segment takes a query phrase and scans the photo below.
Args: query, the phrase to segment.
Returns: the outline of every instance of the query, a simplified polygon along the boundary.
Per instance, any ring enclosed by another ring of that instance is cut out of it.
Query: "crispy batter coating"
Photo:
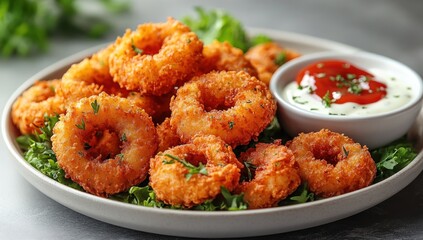
[[[125,97],[137,106],[144,109],[152,118],[154,123],[160,123],[164,121],[164,119],[170,116],[171,112],[169,107],[171,98],[174,94],[172,93],[161,96],[144,95],[138,92],[131,92]]]
[[[251,76],[258,77],[258,74],[256,70],[250,62],[244,55],[241,49],[233,47],[230,43],[226,42],[221,43],[221,42],[215,40],[210,44],[204,46],[203,51],[203,57],[200,68],[200,73],[207,73],[213,71],[244,71],[250,74]]]
[[[299,173],[298,166],[292,153],[287,147],[280,145],[280,141],[271,144],[259,143],[253,148],[248,149],[247,152],[241,154],[240,161],[245,162],[253,168],[249,170],[254,173],[254,178],[250,181],[243,182],[236,188],[235,192],[240,193],[244,192],[244,199],[248,204],[249,209],[253,209],[270,207],[274,207],[280,201],[284,199],[289,195],[294,192],[301,183],[301,179]]]
[[[320,197],[329,197],[338,195],[353,191],[368,186],[373,182],[376,172],[376,166],[366,146],[362,146],[343,134],[332,132],[326,129],[323,129],[318,132],[302,133],[286,144],[292,151],[300,167],[301,178],[308,183],[310,190]]]
[[[155,154],[158,144],[156,131],[153,122],[143,109],[136,107],[126,99],[101,93],[100,95],[82,99],[69,107],[67,112],[54,127],[52,139],[52,148],[56,155],[58,164],[65,172],[67,177],[78,183],[88,192],[103,197],[123,191],[145,180],[148,173],[149,159]]]
[[[197,70],[201,56],[203,45],[195,33],[191,32],[189,28],[181,23],[169,17],[166,23],[151,23],[139,25],[135,32],[127,30],[123,37],[117,39],[116,44],[116,48],[112,53],[110,59],[110,72],[113,76],[115,81],[128,90],[134,90],[139,91],[143,94],[149,94],[159,96],[171,92],[176,85],[181,84],[189,79]]]
[[[151,159],[150,166],[150,184],[156,195],[157,199],[172,205],[190,207],[200,204],[209,199],[214,199],[221,191],[222,186],[231,191],[237,186],[240,176],[240,169],[241,165],[236,158],[230,146],[226,145],[220,138],[210,135],[208,136],[197,136],[188,143],[174,147],[156,155],[156,157]],[[193,174],[188,178],[188,168],[178,161],[176,161],[169,156],[176,157],[197,166],[200,162],[205,165],[206,172]]]
[[[38,130],[39,127],[43,126],[44,122],[44,115],[51,115],[65,113],[64,99],[56,94],[57,89],[60,84],[60,79],[55,80],[41,81],[34,82],[36,83],[24,92],[21,96],[17,98],[13,105],[11,114],[13,123],[16,125],[22,134],[26,134],[33,133]]]
[[[285,49],[277,43],[273,42],[266,43],[260,44],[251,48],[246,52],[245,56],[257,70],[259,79],[267,84],[269,84],[271,78],[273,74],[279,67],[284,62],[288,61],[300,56],[297,52],[291,50]],[[285,59],[279,63],[277,59],[280,54],[283,54]]]
[[[118,95],[126,91],[113,81],[112,77],[109,72],[109,63],[108,65],[110,54],[114,48],[114,44],[110,44],[109,46],[103,49],[78,63],[73,64],[64,74],[62,78],[62,82],[58,90],[58,95],[59,95],[66,99],[66,104],[70,105],[82,98],[100,94],[101,92],[105,92],[109,94]]]
[[[195,134],[214,135],[218,136],[233,147],[239,145],[246,144],[252,139],[256,138],[259,134],[271,121],[275,114],[276,108],[276,104],[267,86],[262,82],[244,72],[236,72],[232,71],[228,72],[223,71],[221,72],[213,72],[195,77],[179,89],[176,94],[176,97],[172,99],[170,106],[172,112],[171,117],[171,124],[183,142],[188,142]]]
[[[161,152],[166,150],[170,148],[181,144],[181,141],[175,130],[172,127],[170,123],[170,118],[166,118],[161,124],[156,127],[159,143],[158,148],[158,152]]]

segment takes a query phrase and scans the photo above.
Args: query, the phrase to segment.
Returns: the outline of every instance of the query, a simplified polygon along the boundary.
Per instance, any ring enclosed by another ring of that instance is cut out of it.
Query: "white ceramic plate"
[[[24,160],[16,142],[17,132],[11,121],[10,113],[12,104],[18,96],[38,79],[49,79],[60,77],[69,66],[96,51],[98,48],[88,50],[65,59],[43,70],[32,77],[13,93],[6,105],[2,117],[2,128],[3,138],[11,154],[11,160],[15,162],[17,168],[24,178],[41,192],[65,206],[85,215],[114,225],[142,231],[167,235],[191,237],[239,237],[265,235],[286,232],[320,225],[350,216],[373,206],[392,196],[414,180],[423,168],[423,154],[422,150],[423,128],[423,117],[421,113],[417,122],[410,132],[418,148],[419,153],[415,160],[400,172],[386,180],[357,191],[339,196],[303,204],[265,209],[230,212],[207,212],[149,208],[109,200],[75,190],[59,183],[43,175]],[[304,54],[329,50],[346,52],[357,51],[355,48],[326,40],[297,34],[261,29],[252,29],[251,34],[262,33],[268,35],[285,46]]]

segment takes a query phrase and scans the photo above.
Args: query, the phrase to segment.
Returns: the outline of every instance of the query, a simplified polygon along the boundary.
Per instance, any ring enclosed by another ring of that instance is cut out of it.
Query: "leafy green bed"
[[[266,42],[271,40],[266,36],[260,35],[249,39],[241,23],[226,12],[219,10],[214,10],[207,12],[200,8],[196,8],[199,15],[199,19],[194,19],[190,17],[183,18],[183,21],[192,28],[205,43],[209,43],[215,39],[222,41],[228,41],[233,45],[245,51],[250,47],[256,44]],[[51,148],[51,142],[52,130],[55,124],[59,121],[58,116],[45,117],[45,126],[41,128],[41,133],[32,135],[24,135],[17,138],[17,141],[24,152],[24,158],[34,167],[47,176],[67,186],[83,191],[81,187],[76,183],[66,178],[63,170],[58,166],[55,154]],[[376,163],[377,167],[377,174],[375,182],[381,181],[391,176],[405,167],[414,159],[417,154],[411,143],[404,137],[386,146],[370,151]],[[137,186],[131,187],[128,191],[111,196],[111,199],[128,203],[150,207],[167,208],[180,208],[167,205],[157,200],[153,191],[148,185],[148,180]],[[226,210],[243,210],[248,208],[246,203],[243,200],[243,195],[233,195],[226,189],[222,187],[220,196],[195,207],[192,209],[205,211]],[[314,194],[309,192],[307,187],[307,183],[303,183],[296,191],[287,198],[279,203],[280,206],[286,205],[302,203],[316,200]],[[282,131],[276,118],[272,122],[259,136],[258,142],[271,142],[275,139],[286,139]],[[251,142],[247,145],[238,147],[234,150],[238,154],[255,145],[257,142]],[[251,178],[250,170],[242,174],[244,178]],[[283,63],[280,58],[278,60],[279,65]],[[245,170],[249,170],[249,166],[246,166]]]

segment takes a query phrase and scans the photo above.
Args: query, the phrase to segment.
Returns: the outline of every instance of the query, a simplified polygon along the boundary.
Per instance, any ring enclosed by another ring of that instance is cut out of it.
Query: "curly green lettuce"
[[[148,186],[134,186],[130,188],[128,192],[117,194],[111,197],[111,199],[132,204],[149,207],[161,208],[180,209],[185,209],[180,206],[174,206],[166,204],[158,200],[157,199],[155,194],[151,187],[147,185]],[[243,194],[235,195],[237,194],[232,194],[225,188],[221,186],[221,194],[214,199],[208,200],[201,204],[193,207],[192,210],[209,211],[225,211],[223,210],[232,211],[245,210],[249,207],[243,198]]]
[[[404,137],[386,146],[382,147],[376,149],[371,151],[372,157],[376,163],[377,172],[375,182],[381,181],[393,175],[398,172],[409,164],[417,155],[417,153],[412,144]]]
[[[232,46],[239,48],[245,52],[251,45],[244,28],[240,21],[235,18],[225,11],[218,9],[207,11],[200,7],[196,7],[195,9],[198,15],[198,19],[187,16],[182,19],[182,22],[189,26],[193,32],[195,32],[202,41],[206,44],[210,44],[212,41],[217,40],[221,42],[227,41],[232,44]]]
[[[81,186],[69,179],[65,177],[65,173],[59,166],[57,162],[56,156],[52,149],[51,138],[54,125],[59,121],[59,115],[53,116],[45,116],[45,125],[40,128],[40,133],[31,134],[19,136],[16,140],[21,148],[24,152],[24,159],[29,163],[35,168],[45,175],[63,184],[78,190],[82,190]]]

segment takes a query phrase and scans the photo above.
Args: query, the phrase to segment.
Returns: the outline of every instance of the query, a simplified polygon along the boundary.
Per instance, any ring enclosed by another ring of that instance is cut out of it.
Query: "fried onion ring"
[[[221,187],[224,187],[231,191],[237,186],[240,176],[240,169],[241,165],[236,158],[230,146],[226,145],[220,138],[210,135],[208,136],[198,136],[194,138],[187,144],[174,147],[156,155],[150,162],[150,184],[156,195],[157,199],[174,206],[181,206],[190,207],[200,204],[209,199],[214,199],[221,191]],[[205,165],[206,172],[193,174],[188,178],[188,168],[184,166],[181,162],[175,161],[175,157],[181,159],[194,165],[198,165],[200,162]]]
[[[109,72],[109,63],[108,65],[110,54],[114,48],[114,44],[110,44],[109,46],[103,49],[78,63],[73,64],[64,74],[62,78],[62,82],[58,90],[58,94],[66,99],[67,105],[70,105],[82,98],[94,95],[98,95],[103,91],[109,94],[118,95],[126,90],[122,89],[117,83],[113,82],[112,77]]]
[[[203,51],[203,58],[200,67],[200,73],[207,73],[213,71],[244,71],[250,74],[251,76],[258,77],[258,74],[256,70],[250,62],[244,55],[241,49],[233,47],[230,43],[226,42],[221,43],[221,42],[215,40],[210,44],[204,46]]]
[[[288,61],[300,56],[297,52],[287,49],[285,49],[278,44],[273,42],[266,43],[260,44],[251,48],[246,52],[245,56],[257,70],[259,79],[268,85],[273,74],[279,67],[283,62]],[[276,59],[283,54],[284,59],[280,61]]]
[[[300,174],[303,180],[307,182],[310,190],[320,197],[331,197],[360,189],[369,185],[373,182],[376,172],[376,166],[366,146],[362,146],[343,134],[332,132],[326,129],[323,129],[318,132],[302,133],[286,144],[292,151],[300,167]]]
[[[44,115],[51,115],[65,113],[64,99],[57,95],[56,91],[61,81],[57,78],[56,80],[40,81],[35,82],[30,88],[23,92],[23,94],[13,103],[11,115],[13,123],[17,126],[22,134],[27,134],[36,132],[44,123]]]
[[[301,183],[301,179],[299,174],[298,165],[291,151],[287,147],[280,145],[280,141],[270,144],[260,143],[241,154],[240,161],[248,163],[246,165],[254,168],[254,177],[249,181],[241,182],[234,192],[239,193],[244,193],[244,199],[248,204],[249,209],[273,207],[280,201],[284,199],[289,195],[294,192]]]
[[[111,55],[110,62],[110,73],[114,76],[114,80],[127,89],[139,91],[143,94],[162,95],[170,92],[176,84],[181,84],[189,79],[197,69],[203,48],[203,44],[193,32],[186,26],[169,17],[167,23],[147,24],[139,25],[135,32],[127,30],[123,37],[117,39],[116,44],[116,48]]]
[[[171,113],[171,124],[183,142],[188,142],[195,134],[214,135],[218,136],[233,147],[248,143],[251,139],[255,139],[259,134],[271,121],[275,115],[276,105],[268,88],[264,83],[244,72],[213,72],[195,77],[179,89],[170,104]]]
[[[103,197],[123,191],[145,180],[148,173],[149,159],[155,154],[157,147],[157,135],[153,122],[143,109],[134,106],[126,99],[101,93],[100,95],[82,99],[70,107],[53,129],[52,148],[56,155],[58,164],[65,172],[67,177],[78,183],[88,192]]]

